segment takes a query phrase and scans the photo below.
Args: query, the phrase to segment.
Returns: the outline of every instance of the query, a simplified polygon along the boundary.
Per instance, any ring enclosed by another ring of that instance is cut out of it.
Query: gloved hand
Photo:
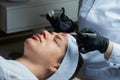
[[[85,29],[87,28],[83,29],[82,31],[78,31],[77,34],[77,41],[79,49],[80,52],[85,53],[89,52],[90,51],[98,50],[102,53],[104,53],[107,49],[108,48],[109,40],[108,39],[101,36],[94,31],[89,29]]]
[[[46,16],[47,19],[50,23],[56,32],[72,32],[76,29],[74,28],[77,28],[77,24],[76,24],[70,19],[65,15],[65,9],[63,8],[60,9],[63,11],[60,15],[56,16],[55,12],[52,13],[55,13],[51,16],[52,15],[48,13]],[[59,14],[58,12],[57,14]]]

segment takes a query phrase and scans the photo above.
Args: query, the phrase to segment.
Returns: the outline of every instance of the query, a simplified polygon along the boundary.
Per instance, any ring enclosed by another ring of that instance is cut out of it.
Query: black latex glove
[[[64,11],[63,12],[60,16],[53,16],[51,17],[48,13],[46,16],[47,19],[50,23],[56,32],[72,32],[76,29],[74,28],[77,28],[77,24],[76,24],[70,19],[65,15],[65,9],[64,8],[60,8]]]
[[[89,29],[85,29],[87,28],[83,29],[82,31],[78,31],[77,34],[78,34],[77,37],[77,41],[79,49],[80,52],[85,53],[89,52],[90,51],[98,50],[102,53],[103,53],[107,50],[109,42],[109,40],[108,39],[101,36],[94,31]]]

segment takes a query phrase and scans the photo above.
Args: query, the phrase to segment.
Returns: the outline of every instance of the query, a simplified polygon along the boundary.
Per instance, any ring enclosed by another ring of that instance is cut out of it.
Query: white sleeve
[[[115,68],[120,68],[120,44],[114,43],[113,44],[113,50],[108,61],[108,62],[110,65],[110,67]]]
[[[0,55],[0,80],[6,80],[5,74],[2,67],[4,63],[3,64],[3,59]]]
[[[0,68],[0,80],[6,80],[5,77],[4,73],[1,67]]]

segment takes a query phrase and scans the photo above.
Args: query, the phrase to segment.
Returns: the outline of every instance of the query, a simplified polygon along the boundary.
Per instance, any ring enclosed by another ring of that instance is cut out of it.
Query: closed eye
[[[60,47],[62,44],[62,38],[61,40],[60,36],[56,35],[54,38],[55,43]]]

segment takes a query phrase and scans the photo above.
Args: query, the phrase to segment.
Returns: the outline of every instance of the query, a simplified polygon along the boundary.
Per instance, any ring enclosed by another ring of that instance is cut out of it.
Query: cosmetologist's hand
[[[103,53],[107,50],[109,42],[110,41],[106,38],[101,36],[94,31],[86,28],[81,31],[78,31],[77,34],[77,42],[79,49],[80,52],[85,53],[89,52],[90,51],[98,50],[102,53]]]

